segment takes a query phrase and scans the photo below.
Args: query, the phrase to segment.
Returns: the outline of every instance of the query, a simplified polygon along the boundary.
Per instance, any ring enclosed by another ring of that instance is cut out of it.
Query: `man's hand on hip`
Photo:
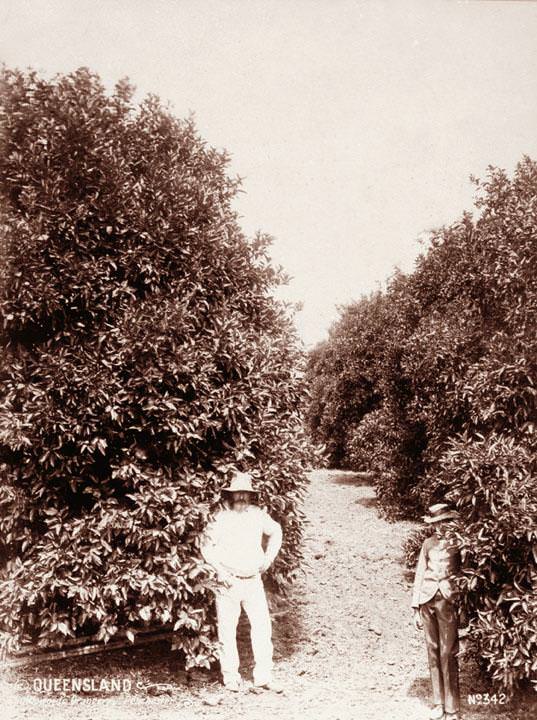
[[[219,569],[217,575],[219,584],[220,584],[226,588],[229,588],[231,585],[233,580],[233,576],[228,572],[222,569]]]
[[[271,559],[265,557],[265,558],[262,564],[261,564],[259,572],[262,573],[266,572],[272,564],[272,560],[269,560]]]

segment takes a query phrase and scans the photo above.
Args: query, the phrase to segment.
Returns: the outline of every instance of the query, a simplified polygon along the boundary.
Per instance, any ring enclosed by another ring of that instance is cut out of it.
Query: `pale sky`
[[[0,59],[10,67],[33,67],[48,76],[84,65],[99,73],[108,86],[127,75],[138,88],[139,98],[152,91],[171,104],[176,116],[185,117],[193,110],[200,133],[212,145],[232,153],[231,173],[244,177],[244,193],[235,204],[246,234],[260,229],[274,236],[272,258],[294,278],[283,295],[305,305],[297,317],[299,333],[308,347],[324,338],[337,308],[383,285],[396,266],[410,271],[429,229],[453,222],[472,205],[473,189],[468,175],[483,176],[489,163],[511,171],[525,153],[537,160],[537,2],[490,0],[368,0],[21,0],[0,0]]]

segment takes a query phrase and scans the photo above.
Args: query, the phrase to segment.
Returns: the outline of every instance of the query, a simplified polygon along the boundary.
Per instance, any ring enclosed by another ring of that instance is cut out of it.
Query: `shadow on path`
[[[366,508],[372,508],[377,506],[377,499],[375,495],[370,497],[363,497],[357,498],[354,502]]]
[[[425,676],[426,677],[416,677],[409,686],[407,694],[408,696],[417,698],[426,705],[430,704],[431,692],[431,685],[429,677]]]
[[[353,485],[358,487],[365,486],[371,486],[374,480],[374,476],[369,473],[359,473],[348,471],[335,471],[327,477],[328,482],[341,485]]]

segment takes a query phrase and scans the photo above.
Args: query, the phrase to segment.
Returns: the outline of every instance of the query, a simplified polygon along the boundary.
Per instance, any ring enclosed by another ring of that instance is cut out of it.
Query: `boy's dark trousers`
[[[438,590],[432,599],[420,606],[420,615],[423,623],[432,685],[433,701],[434,705],[443,705],[446,713],[453,713],[458,712],[460,702],[457,653],[459,648],[458,633],[458,619],[456,605],[445,599]]]

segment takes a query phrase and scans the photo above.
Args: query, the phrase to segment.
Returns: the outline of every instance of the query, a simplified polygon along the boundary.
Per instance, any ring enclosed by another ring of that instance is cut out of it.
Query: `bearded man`
[[[262,578],[262,574],[269,568],[280,550],[282,539],[281,526],[263,509],[256,504],[257,493],[252,486],[252,477],[250,473],[236,472],[228,486],[222,491],[226,502],[224,508],[218,511],[206,529],[201,551],[205,560],[215,569],[219,583],[215,593],[219,646],[219,660],[224,687],[233,692],[240,692],[241,683],[236,635],[241,608],[245,610],[251,626],[251,641],[254,658],[253,691],[267,689],[282,693],[282,689],[273,679],[273,654],[271,621]],[[263,538],[267,539],[265,551],[263,547]]]

